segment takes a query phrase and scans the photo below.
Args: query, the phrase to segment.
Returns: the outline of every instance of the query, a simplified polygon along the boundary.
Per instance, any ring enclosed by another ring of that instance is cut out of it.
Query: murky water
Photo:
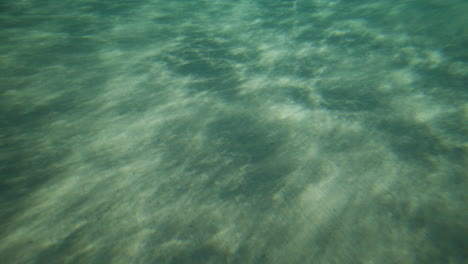
[[[213,263],[325,263],[467,263],[466,161],[468,53],[468,3],[460,0],[369,1],[309,0],[284,1],[274,0],[195,0],[191,1],[3,0],[0,4],[0,253],[1,263]]]

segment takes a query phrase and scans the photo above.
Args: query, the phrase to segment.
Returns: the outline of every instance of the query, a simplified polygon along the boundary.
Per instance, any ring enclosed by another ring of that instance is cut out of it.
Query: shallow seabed
[[[376,263],[468,263],[468,225],[466,164],[468,53],[468,2],[461,0],[364,0],[360,1],[342,0],[213,0],[173,1],[151,0],[104,1],[100,0],[1,0],[0,7],[0,257],[2,263],[112,263],[229,264]]]

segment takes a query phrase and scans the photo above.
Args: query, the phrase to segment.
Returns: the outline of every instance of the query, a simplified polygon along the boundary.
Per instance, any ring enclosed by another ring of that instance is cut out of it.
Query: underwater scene
[[[0,262],[7,264],[61,264],[65,263],[104,264],[333,264],[422,264],[459,264],[468,263],[467,149],[468,121],[468,1],[460,0],[137,0],[1,0],[0,5]]]

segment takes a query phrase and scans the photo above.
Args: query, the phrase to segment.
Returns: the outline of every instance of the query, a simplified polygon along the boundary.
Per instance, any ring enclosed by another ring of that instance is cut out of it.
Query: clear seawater
[[[220,0],[1,0],[0,9],[0,263],[79,263],[114,264],[143,263],[195,264],[410,263],[468,263],[467,158],[468,2],[464,0],[240,0],[236,1]]]

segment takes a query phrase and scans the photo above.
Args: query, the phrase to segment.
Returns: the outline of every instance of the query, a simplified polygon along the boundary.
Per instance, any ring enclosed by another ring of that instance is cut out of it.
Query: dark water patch
[[[306,23],[310,23],[311,25],[302,29],[301,30],[295,37],[294,35],[294,39],[300,42],[316,42],[323,41],[326,37],[326,31],[323,29],[329,26],[329,25],[320,21],[316,21],[312,19],[307,19]]]
[[[163,257],[156,258],[154,263],[182,264],[188,264],[195,263],[193,264],[214,263],[227,263],[226,260],[229,252],[223,252],[213,246],[205,245],[200,245],[198,246],[192,247],[180,250],[177,250],[174,254]]]
[[[452,144],[453,147],[458,147],[462,148],[464,142],[468,133],[468,128],[462,125],[466,122],[466,114],[463,110],[463,106],[459,106],[456,111],[449,113],[441,114],[436,118],[434,118],[430,124],[442,132],[440,134],[441,139]],[[456,97],[453,97],[454,104],[458,106],[455,102]],[[460,158],[464,157],[461,154]]]
[[[229,153],[237,153],[242,155],[240,156],[247,156],[249,161],[255,163],[263,160],[274,154],[277,149],[281,146],[285,139],[283,130],[282,132],[280,128],[275,129],[268,124],[265,124],[260,121],[256,120],[249,116],[243,115],[232,115],[218,120],[210,124],[207,131],[208,136],[211,140],[220,142],[220,148]]]
[[[155,254],[151,253],[142,257],[156,263],[224,263],[225,259],[229,256],[229,252],[224,251],[209,241],[221,231],[216,224],[216,220],[211,217],[209,212],[199,212],[198,216],[192,215],[192,219],[174,216],[168,218],[152,233],[148,237],[144,244],[145,246],[150,248],[166,244],[165,249],[160,251]],[[179,241],[172,246],[167,245],[169,241]]]
[[[209,124],[207,130],[207,139],[211,142],[216,142],[216,153],[221,156],[230,160],[229,164],[214,174],[212,178],[206,183],[208,187],[217,182],[221,183],[220,196],[224,199],[233,199],[237,197],[270,196],[278,187],[280,180],[288,175],[293,169],[293,163],[283,157],[279,157],[278,151],[287,139],[287,133],[280,127],[272,127],[272,124],[268,124],[254,119],[247,115],[230,115]],[[263,207],[268,207],[268,198],[263,202],[259,200]],[[230,177],[240,177],[232,184]]]
[[[229,67],[227,67],[221,63],[215,63],[196,54],[184,54],[184,59],[188,59],[189,62],[185,64],[179,65],[178,70],[181,74],[186,75],[192,74],[198,76],[209,78],[218,78],[225,75],[229,73]]]
[[[108,237],[95,237],[92,234],[96,232],[95,227],[90,224],[85,224],[72,231],[64,238],[56,241],[40,252],[35,259],[35,263],[53,263],[51,264],[60,263],[111,263],[115,262],[114,257],[118,250],[116,249],[122,241],[118,239],[112,239]]]
[[[460,101],[468,101],[468,93],[465,92],[466,86],[468,82],[468,75],[455,77],[451,72],[451,66],[444,66],[433,68],[426,66],[422,66],[415,72],[425,77],[418,80],[417,84],[421,91],[424,91],[424,93],[433,96],[435,100],[442,100],[449,104],[459,101],[455,99],[463,99]]]
[[[461,47],[467,47],[468,45],[468,38],[467,39],[463,38],[464,39],[453,38],[453,42],[448,43],[440,50],[450,61],[468,63],[468,54],[465,49]],[[456,35],[466,35],[468,36],[468,32],[456,32]]]
[[[114,45],[121,50],[133,51],[133,52],[142,50],[146,50],[151,46],[155,45],[155,44],[154,40],[145,34],[143,34],[127,35],[123,34],[123,35],[112,38],[112,45]]]
[[[236,93],[235,88],[240,84],[234,66],[235,60],[240,58],[235,58],[231,55],[229,43],[222,43],[208,35],[198,34],[189,33],[182,47],[167,53],[160,57],[161,61],[165,62],[169,69],[183,76],[194,76],[201,79],[197,82],[193,82],[189,87],[195,91],[211,91],[219,94],[223,96],[231,96]]]
[[[253,199],[256,201],[250,201],[251,205],[255,207],[257,212],[262,212],[271,209],[273,204],[272,196],[280,187],[282,180],[286,178],[294,169],[294,166],[292,162],[288,163],[287,161],[271,160],[273,161],[250,165],[245,170],[245,174],[235,176],[237,177],[241,177],[240,183],[235,185],[228,184],[222,188],[219,197],[226,200],[245,199],[249,200]]]
[[[338,82],[327,82],[325,79],[324,88],[320,88],[319,91],[323,99],[322,106],[330,110],[350,112],[363,111],[371,112],[382,106],[382,101],[386,97],[375,89],[376,85],[372,80],[349,80],[343,79]]]
[[[387,50],[392,47],[387,43],[385,41],[377,40],[371,35],[367,32],[358,32],[351,29],[349,32],[327,36],[325,41],[328,45],[336,47],[339,50],[346,50],[346,51],[358,54],[363,57],[367,55],[368,52],[380,53],[383,51]]]
[[[288,97],[295,103],[300,105],[305,108],[309,109],[313,109],[317,106],[315,104],[311,99],[311,94],[312,92],[308,89],[297,87],[292,87],[288,89],[286,89],[288,92]]]
[[[84,260],[80,258],[80,250],[85,244],[83,239],[86,234],[87,225],[84,225],[79,228],[75,230],[70,233],[62,240],[50,246],[39,254],[37,258],[37,263],[57,263],[70,262],[70,257],[72,260],[72,262],[78,263]]]
[[[102,34],[108,32],[112,27],[112,22],[101,19],[101,23],[95,23],[96,18],[90,17],[71,17],[73,16],[65,18],[60,18],[57,22],[61,26],[60,31],[69,35],[73,37],[83,37],[85,36],[90,37],[94,37],[92,36],[98,37]]]
[[[444,143],[439,136],[433,134],[428,127],[423,124],[418,124],[410,121],[400,120],[385,119],[378,122],[377,128],[383,131],[389,140],[388,145],[399,155],[402,160],[431,167],[435,166],[434,161],[439,156],[449,157],[454,156],[458,156],[459,150],[450,147],[444,144]]]
[[[52,100],[51,104],[39,105],[30,109],[29,111],[25,111],[21,109],[21,105],[16,105],[5,107],[5,115],[2,121],[3,121],[6,126],[5,129],[20,129],[24,131],[35,131],[35,129],[39,129],[44,124],[46,125],[52,121],[56,121],[58,117],[62,115],[64,116],[72,111],[76,110],[76,105],[73,100],[68,101],[63,98]]]
[[[47,16],[35,15],[30,15],[22,13],[18,14],[10,14],[12,15],[4,18],[0,18],[0,21],[3,29],[8,29],[12,35],[15,32],[12,30],[27,29],[36,28],[42,26],[46,26],[48,22]]]
[[[71,2],[67,4],[75,9],[78,9],[84,13],[97,14],[101,16],[117,16],[130,15],[133,10],[141,5],[145,1],[138,0],[133,1],[121,1],[113,2],[91,1],[79,1]]]
[[[63,172],[63,169],[55,165],[62,161],[70,152],[70,148],[62,146],[58,147],[52,151],[44,151],[34,149],[41,148],[41,145],[35,144],[34,140],[19,140],[12,137],[2,137],[4,143],[0,145],[2,148],[2,157],[0,157],[0,162],[5,165],[0,166],[0,175],[3,175],[0,179],[0,204],[1,208],[0,213],[1,225],[8,223],[24,210],[27,206],[22,202],[30,199],[30,194],[46,185],[53,177]],[[2,229],[0,234],[9,230]]]
[[[224,55],[227,55],[227,50],[221,47],[209,47],[209,45],[214,43],[214,41],[210,41],[202,42],[208,46],[199,46],[201,41],[197,40],[194,45],[188,45],[186,49],[176,51],[163,58],[168,64],[169,68],[174,70],[178,73],[184,75],[193,75],[205,78],[209,78],[220,79],[227,76],[232,72],[232,68],[231,64]]]
[[[448,263],[446,262],[463,263],[468,257],[468,243],[466,239],[466,235],[468,231],[463,219],[467,220],[466,212],[457,210],[449,211],[446,205],[435,202],[430,204],[426,204],[410,217],[409,223],[412,228],[424,231],[430,241],[426,242],[439,250],[432,250],[427,254],[417,254],[416,257],[422,263]]]
[[[64,56],[66,53],[66,56],[80,55],[93,54],[97,53],[105,44],[96,39],[84,37],[72,37],[59,42],[60,43],[55,43],[48,46],[49,47],[44,49],[40,52],[44,52],[44,56],[48,56],[49,54],[53,54],[53,56]]]
[[[9,80],[5,80],[5,79],[2,80],[4,84],[10,88],[10,89],[15,87],[14,86],[10,86],[13,82],[20,83],[18,82],[23,82],[24,84],[24,77],[27,77],[38,73],[42,70],[40,69],[31,67],[27,65],[16,65],[12,66],[6,65],[4,67],[0,66],[1,68],[0,72],[1,70],[0,76],[4,77],[8,76]]]

